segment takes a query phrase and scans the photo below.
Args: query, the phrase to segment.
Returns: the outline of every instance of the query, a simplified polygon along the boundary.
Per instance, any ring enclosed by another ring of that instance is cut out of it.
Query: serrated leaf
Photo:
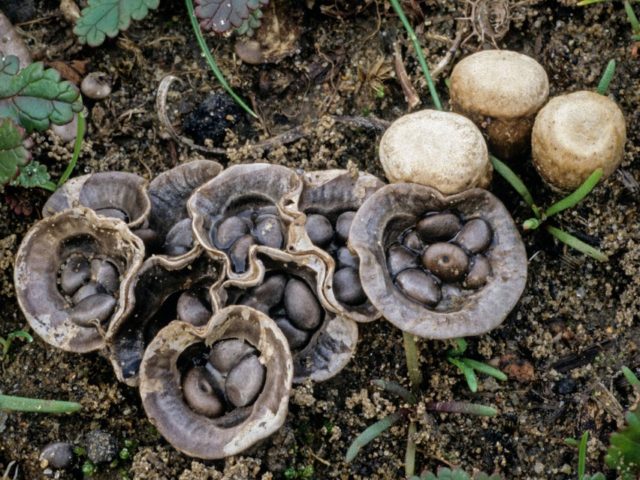
[[[50,181],[50,176],[47,170],[46,166],[34,161],[21,168],[19,176],[13,181],[13,184],[19,186],[26,188],[42,187]]]
[[[130,26],[131,20],[140,20],[146,17],[150,9],[157,9],[160,0],[89,0],[88,6],[83,9],[74,29],[74,33],[78,36],[79,41],[95,47],[103,43],[106,37],[113,38],[121,31],[125,30]]]
[[[82,101],[79,90],[69,82],[61,79],[60,73],[54,69],[45,69],[41,61],[34,63],[21,70],[19,68],[19,59],[11,55],[4,57],[0,57],[0,118],[10,118],[30,132],[46,130],[51,124],[62,125],[70,122],[73,118],[74,113],[82,110]]]
[[[196,15],[200,21],[200,25],[203,30],[207,30],[222,34],[242,26],[245,20],[249,18],[251,12],[263,6],[267,6],[270,0],[196,0]]]
[[[9,118],[5,118],[0,121],[0,186],[4,185],[10,181],[18,174],[19,168],[27,164],[30,159],[30,153],[23,145],[25,130],[19,126]]]

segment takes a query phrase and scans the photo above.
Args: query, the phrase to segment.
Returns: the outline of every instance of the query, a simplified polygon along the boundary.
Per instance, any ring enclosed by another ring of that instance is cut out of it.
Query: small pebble
[[[420,253],[423,249],[425,245],[418,235],[414,230],[406,234],[403,240],[403,245],[407,248],[413,251]]]
[[[462,228],[462,224],[459,218],[455,215],[451,213],[439,213],[426,216],[417,223],[416,227],[416,231],[423,241],[430,243],[449,240],[455,236]]]
[[[288,280],[284,295],[284,304],[287,315],[294,326],[306,330],[314,330],[319,326],[322,320],[323,316],[321,307],[315,295],[306,283],[295,278]]]
[[[201,326],[206,324],[211,317],[212,313],[203,300],[193,292],[187,291],[180,295],[178,300],[176,309],[178,318],[181,320],[196,326]]]
[[[113,461],[117,457],[118,444],[116,438],[108,432],[100,430],[93,430],[86,434],[85,439],[85,445],[88,459],[95,464],[106,463]]]
[[[236,273],[243,273],[246,271],[248,264],[249,251],[251,246],[255,245],[255,239],[250,235],[244,235],[235,242],[229,251],[229,255],[233,268]]]
[[[346,211],[339,215],[336,221],[336,233],[338,237],[342,242],[346,243],[348,239],[350,229],[356,212],[352,211]]]
[[[346,267],[335,272],[333,279],[333,288],[336,299],[342,303],[353,306],[359,305],[365,302],[367,298],[363,289],[358,273],[354,268]]]
[[[187,403],[192,410],[197,413],[212,418],[219,417],[224,411],[224,406],[207,377],[206,371],[200,367],[196,367],[189,370],[182,380],[182,385],[183,395]]]
[[[243,407],[253,403],[262,390],[266,375],[266,368],[261,364],[257,355],[250,355],[245,357],[231,369],[227,377],[225,385],[225,392],[230,403],[236,407]]]
[[[89,261],[85,258],[80,256],[74,256],[67,261],[63,266],[60,281],[60,285],[63,292],[68,295],[72,295],[90,279],[91,273]]]
[[[95,282],[103,287],[106,292],[112,294],[117,291],[120,283],[119,280],[119,273],[116,267],[108,260],[94,259],[91,263],[91,279]]]
[[[111,83],[107,74],[102,72],[91,72],[82,81],[80,87],[82,94],[89,98],[96,100],[100,100],[108,97],[111,93]]]
[[[417,255],[401,245],[394,245],[387,250],[387,265],[390,275],[394,277],[403,270],[410,268],[414,268],[418,266]]]
[[[264,215],[258,219],[256,223],[255,234],[256,239],[259,244],[274,248],[281,248],[284,243],[284,239],[281,224],[277,217],[269,215]]]
[[[252,296],[256,298],[257,301],[267,306],[269,309],[274,307],[282,301],[287,281],[287,277],[283,274],[275,274],[266,278],[263,283],[252,290]]]
[[[396,284],[403,294],[415,301],[421,304],[431,306],[435,305],[440,301],[441,293],[439,286],[433,277],[418,269],[408,269],[401,272],[396,278]]]
[[[256,351],[253,347],[242,340],[238,339],[226,339],[218,342],[212,347],[209,357],[209,362],[220,372],[224,374],[228,373],[232,367],[236,365],[240,360],[242,358]]]
[[[315,246],[323,247],[329,244],[333,238],[334,234],[333,228],[329,220],[325,216],[317,214],[311,214],[307,216],[305,227],[310,239]]]
[[[573,394],[576,390],[577,384],[575,380],[569,377],[565,377],[561,379],[556,383],[556,389],[558,394],[563,395]]]
[[[492,238],[492,232],[491,228],[487,222],[480,218],[474,218],[466,223],[455,239],[455,243],[456,243],[466,250],[473,253],[479,253],[485,250],[491,242]]]
[[[57,469],[65,469],[72,465],[74,459],[73,446],[67,442],[55,442],[47,444],[42,450],[39,459],[42,461],[46,462],[45,468],[48,466]]]
[[[455,245],[447,243],[435,243],[428,247],[421,258],[424,266],[443,281],[450,282],[460,280],[467,272],[469,264],[469,259],[463,250],[459,247]]]
[[[99,293],[85,298],[69,310],[69,318],[78,325],[86,327],[94,327],[96,322],[101,324],[107,321],[111,316],[116,307],[117,303],[115,298],[107,294]]]
[[[289,344],[290,350],[295,350],[300,349],[305,346],[309,338],[309,333],[303,330],[299,329],[292,325],[290,321],[285,317],[278,317],[274,321],[284,334]]]
[[[355,255],[351,253],[347,247],[340,247],[337,251],[336,255],[337,265],[338,269],[348,267],[353,268],[357,270],[359,267],[359,258]]]
[[[484,255],[478,255],[472,258],[468,274],[464,282],[464,286],[473,289],[477,289],[485,285],[492,272],[491,266],[489,261]]]
[[[228,249],[239,239],[248,233],[250,229],[249,221],[236,216],[229,217],[221,221],[216,228],[214,245],[218,248],[224,250]]]
[[[78,289],[75,293],[72,298],[73,303],[77,305],[83,300],[90,296],[95,295],[100,293],[104,293],[104,289],[99,285],[92,281],[89,282]]]

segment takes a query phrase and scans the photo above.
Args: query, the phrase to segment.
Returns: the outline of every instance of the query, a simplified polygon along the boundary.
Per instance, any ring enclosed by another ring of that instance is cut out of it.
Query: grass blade
[[[603,168],[598,168],[572,193],[549,207],[545,212],[545,217],[548,218],[564,210],[572,207],[579,203],[579,202],[594,189],[603,174]]]
[[[586,6],[595,4],[599,3],[603,3],[609,0],[582,0],[577,3],[577,6]]]
[[[608,63],[602,76],[597,88],[597,93],[602,95],[606,95],[607,91],[615,73],[616,65],[616,61],[613,59],[608,62]]]
[[[412,404],[416,404],[416,398],[410,391],[399,384],[395,382],[381,379],[377,379],[372,381],[373,384],[391,393],[396,395],[405,401]]]
[[[473,369],[469,367],[459,359],[449,357],[448,361],[454,365],[460,370],[461,370],[465,377],[465,379],[469,388],[473,393],[477,392],[477,378]]]
[[[588,431],[585,431],[582,436],[580,442],[578,453],[578,479],[582,480],[585,475],[586,469],[586,454],[588,438]]]
[[[640,34],[640,22],[637,17],[633,8],[628,0],[625,0],[624,5],[625,11],[627,15],[629,23],[631,24],[632,30],[634,34]]]
[[[405,476],[410,477],[414,475],[415,471],[416,444],[414,439],[417,429],[415,422],[411,421],[408,430],[407,441],[407,445],[405,455]]]
[[[485,374],[495,378],[502,381],[507,381],[507,376],[503,372],[498,369],[491,366],[485,363],[480,362],[466,357],[461,360],[468,366],[476,371],[477,371]]]
[[[628,367],[624,366],[622,368],[622,372],[626,379],[629,384],[633,387],[636,392],[640,393],[640,381],[636,375],[628,368]]]
[[[359,435],[358,435],[349,448],[346,455],[346,462],[349,463],[354,459],[362,448],[379,436],[405,415],[404,411],[400,410],[391,414],[370,426]]]
[[[193,0],[185,0],[192,27],[198,44],[202,52],[214,75],[225,91],[232,97],[234,101],[250,115],[255,118],[258,118],[257,114],[235,93],[224,77],[209,49],[204,38],[194,11]]]
[[[425,406],[427,410],[442,413],[455,413],[466,414],[489,417],[495,417],[498,413],[496,409],[492,407],[483,405],[457,401],[451,401],[447,402],[428,402]]]
[[[598,261],[604,262],[608,261],[608,256],[597,249],[589,245],[572,235],[556,227],[546,225],[545,228],[549,233],[563,243],[580,252],[585,254]]]
[[[409,22],[399,1],[397,0],[390,0],[391,4],[402,23],[414,47],[415,52],[427,83],[432,100],[436,109],[442,111],[443,108],[434,84],[420,44],[414,31]]]
[[[408,332],[403,332],[403,339],[408,372],[413,392],[417,391],[422,382],[422,375],[419,366],[419,358],[418,351],[414,336]]]
[[[81,112],[77,114],[77,129],[72,158],[59,180],[57,186],[58,188],[66,182],[71,175],[77,163],[80,153],[86,129],[86,122],[83,113]]]
[[[503,162],[493,155],[490,155],[491,162],[494,168],[517,192],[532,209],[537,218],[539,215],[539,210],[535,205],[535,203],[531,194],[520,178]]]
[[[75,402],[51,400],[46,400],[4,395],[0,395],[0,411],[11,412],[23,412],[46,413],[70,413],[75,412],[81,409],[81,405]]]

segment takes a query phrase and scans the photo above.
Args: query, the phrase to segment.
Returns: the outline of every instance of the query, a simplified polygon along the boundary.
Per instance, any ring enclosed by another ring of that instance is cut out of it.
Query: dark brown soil
[[[502,327],[480,338],[469,339],[471,357],[498,362],[513,376],[504,384],[482,376],[478,394],[470,394],[462,376],[444,359],[448,345],[442,342],[420,341],[422,368],[426,380],[422,393],[425,401],[466,400],[495,406],[500,411],[496,419],[451,414],[419,414],[418,469],[454,465],[466,469],[501,473],[507,479],[576,479],[577,451],[563,439],[591,431],[588,454],[589,471],[605,470],[604,459],[609,436],[635,398],[619,372],[622,365],[640,368],[640,47],[631,41],[631,30],[620,1],[576,8],[574,0],[510,2],[511,23],[504,38],[497,40],[498,47],[518,50],[538,59],[548,71],[553,93],[595,88],[608,59],[615,58],[619,64],[609,95],[618,102],[628,119],[626,158],[620,170],[596,188],[587,200],[555,221],[611,255],[608,263],[598,263],[558,244],[542,231],[524,235],[530,259],[527,291]],[[132,439],[139,445],[132,458],[114,468],[102,465],[93,478],[120,478],[120,470],[131,479],[316,478],[402,479],[407,425],[399,424],[366,447],[351,465],[343,458],[350,443],[367,426],[401,406],[400,401],[372,386],[371,379],[384,378],[408,385],[401,333],[384,320],[360,326],[361,339],[355,360],[331,382],[298,386],[292,396],[289,418],[280,432],[242,456],[206,464],[178,453],[156,433],[146,418],[136,390],[118,383],[109,365],[98,353],[84,356],[62,353],[38,339],[29,345],[17,340],[3,363],[0,390],[6,394],[81,401],[83,410],[71,416],[0,413],[0,474],[14,460],[20,467],[19,479],[45,478],[37,455],[52,440],[83,444],[83,435],[98,428],[109,432],[121,442]],[[426,108],[431,105],[427,88],[400,22],[385,1],[281,1],[268,8],[294,40],[268,40],[282,59],[275,63],[257,66],[243,64],[235,54],[233,38],[209,38],[217,60],[237,92],[256,106],[262,120],[228,133],[224,146],[235,147],[267,138],[308,121],[303,139],[268,151],[241,148],[224,157],[205,155],[228,164],[261,160],[310,170],[352,165],[379,175],[376,131],[335,125],[327,115],[370,116],[391,120],[409,111],[394,73],[393,42],[400,42],[408,74]],[[58,11],[56,1],[37,1],[36,17],[21,27],[37,60],[89,60],[88,71],[104,71],[113,77],[113,94],[102,102],[87,101],[88,132],[76,174],[114,169],[135,172],[147,178],[199,154],[167,138],[154,111],[157,83],[168,73],[184,80],[174,87],[169,109],[179,130],[181,122],[210,93],[220,89],[201,56],[181,1],[162,0],[160,9],[99,49],[81,47]],[[37,190],[6,189],[0,198],[0,336],[27,326],[13,295],[12,262],[24,232],[37,220],[47,193]],[[403,1],[413,25],[419,25],[417,34],[435,67],[456,35],[457,19],[464,17],[467,5],[461,1]],[[36,138],[35,159],[45,164],[57,179],[70,158],[71,148],[45,135]],[[551,204],[558,196],[545,187],[527,161],[515,166],[541,204]],[[530,215],[518,196],[498,177],[492,187],[520,223]],[[472,36],[456,54],[456,58],[492,45]],[[436,83],[443,98],[447,98],[445,80],[451,64]],[[60,478],[83,478],[78,468]],[[469,34],[469,22],[458,23]],[[311,477],[300,473],[312,466]]]

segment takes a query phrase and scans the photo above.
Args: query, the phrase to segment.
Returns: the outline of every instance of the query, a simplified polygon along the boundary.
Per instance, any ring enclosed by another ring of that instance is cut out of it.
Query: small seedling
[[[5,338],[0,337],[0,360],[3,360],[7,358],[11,347],[15,339],[21,339],[28,343],[33,342],[33,337],[27,332],[23,330],[18,330],[8,334]]]
[[[485,363],[462,356],[467,348],[467,342],[462,338],[454,340],[455,344],[454,348],[450,349],[447,354],[447,360],[461,371],[464,375],[468,386],[471,392],[475,393],[478,386],[476,372],[483,373],[493,377],[501,381],[506,381],[507,377],[502,371]]]
[[[87,459],[83,464],[81,468],[82,472],[85,477],[90,477],[94,475],[97,471],[97,469],[94,463]]]
[[[314,469],[312,465],[308,465],[303,467],[291,467],[287,468],[284,472],[284,478],[288,480],[309,480],[313,478],[314,473]]]
[[[437,473],[428,472],[424,473],[420,476],[413,476],[408,480],[501,480],[500,475],[490,475],[481,472],[472,476],[466,473],[465,471],[457,469],[452,470],[448,468],[444,467],[438,469]]]
[[[409,419],[417,413],[419,387],[422,381],[422,375],[419,368],[419,356],[414,337],[403,331],[406,360],[412,391],[395,382],[383,380],[374,380],[373,384],[398,397],[408,405],[399,409],[371,425],[355,438],[348,450],[346,456],[347,463],[351,462],[357,455],[361,449],[399,421],[404,420],[409,422],[406,451],[405,452],[405,473],[408,478],[415,474],[415,465],[416,446],[414,438],[417,428],[415,421]],[[493,407],[465,402],[450,401],[448,402],[427,402],[423,405],[427,411],[445,413],[457,413],[491,417],[497,416],[497,410]]]

